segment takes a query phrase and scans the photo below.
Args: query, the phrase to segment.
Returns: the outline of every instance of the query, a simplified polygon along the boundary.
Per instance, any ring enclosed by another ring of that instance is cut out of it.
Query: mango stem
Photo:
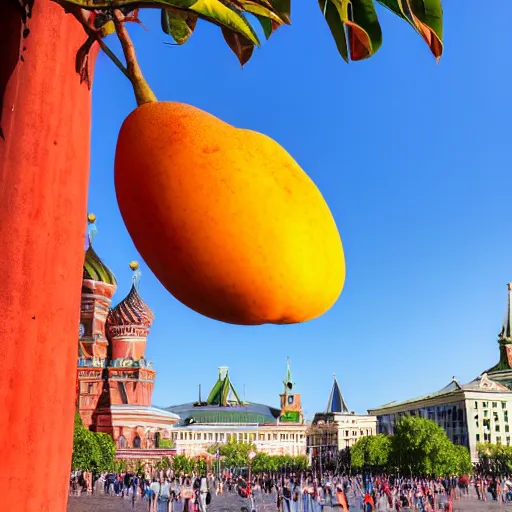
[[[124,16],[118,8],[113,11],[113,19],[117,35],[118,35],[126,61],[126,67],[128,75],[132,85],[138,106],[143,104],[157,101],[157,99],[143,75],[137,60],[134,46],[130,37],[123,23]]]

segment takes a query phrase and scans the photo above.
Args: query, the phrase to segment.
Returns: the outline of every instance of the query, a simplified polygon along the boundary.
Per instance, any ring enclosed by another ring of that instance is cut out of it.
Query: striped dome
[[[85,257],[83,269],[83,280],[91,280],[117,286],[117,282],[115,277],[111,270],[105,265],[89,243],[89,246],[85,253]]]
[[[107,319],[107,328],[122,326],[137,326],[150,328],[154,320],[154,315],[151,309],[141,298],[134,284],[126,298],[124,299],[114,308],[110,312]]]

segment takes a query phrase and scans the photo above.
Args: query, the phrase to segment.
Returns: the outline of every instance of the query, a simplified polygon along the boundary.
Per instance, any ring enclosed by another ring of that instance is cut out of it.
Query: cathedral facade
[[[92,245],[95,232],[94,216],[89,215],[88,246],[85,255],[83,274],[78,345],[76,404],[84,426],[94,431],[110,434],[116,443],[119,455],[129,457],[130,451],[137,450],[137,457],[150,456],[152,451],[158,456],[165,456],[161,451],[171,447],[169,428],[180,419],[175,413],[151,406],[152,395],[156,373],[151,362],[145,358],[146,343],[154,317],[152,311],[139,294],[140,273],[136,262],[129,263],[133,273],[132,286],[127,296],[112,309],[111,304],[117,288],[115,276],[97,255]]]

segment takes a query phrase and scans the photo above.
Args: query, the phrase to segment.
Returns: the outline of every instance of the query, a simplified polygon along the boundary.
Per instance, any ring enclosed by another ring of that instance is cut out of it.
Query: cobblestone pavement
[[[148,512],[148,502],[144,500],[136,501],[133,509],[131,498],[126,498],[103,496],[83,496],[79,497],[69,497],[68,512]],[[501,510],[508,510],[512,512],[512,506],[499,505],[490,501],[482,502],[477,500],[473,495],[468,498],[455,501],[454,506],[454,512],[489,512]],[[250,509],[249,500],[240,498],[235,494],[229,493],[222,496],[213,497],[209,512],[240,512],[241,507],[245,506]],[[272,498],[256,495],[256,506],[257,512],[277,512],[275,502]],[[356,512],[360,511],[359,504],[351,495],[350,500],[350,510]],[[181,512],[181,507],[177,506],[175,512]],[[331,512],[333,509],[325,509]]]

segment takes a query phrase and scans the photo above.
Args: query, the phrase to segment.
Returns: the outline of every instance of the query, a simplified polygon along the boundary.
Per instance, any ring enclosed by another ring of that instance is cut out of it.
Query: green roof
[[[105,265],[89,243],[89,246],[85,254],[83,270],[83,279],[88,279],[112,285],[118,285],[115,277],[111,270]]]
[[[224,407],[230,406],[234,403],[239,405],[243,405],[243,403],[229,378],[227,367],[219,367],[219,376],[207,399],[207,405],[214,405]]]
[[[243,410],[238,410],[235,408],[224,410],[208,410],[205,408],[198,408],[198,410],[194,411],[185,418],[185,423],[216,424],[261,424],[276,423],[275,418],[272,418],[265,414]]]

